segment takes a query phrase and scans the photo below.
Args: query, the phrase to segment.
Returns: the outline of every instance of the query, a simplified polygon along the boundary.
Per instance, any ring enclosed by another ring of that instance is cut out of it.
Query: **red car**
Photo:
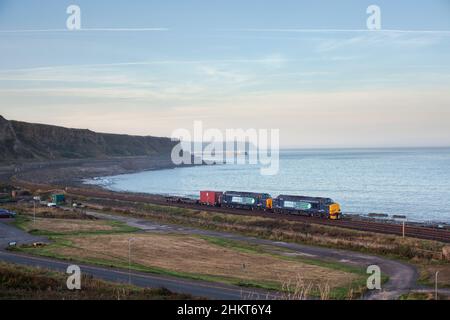
[[[202,204],[212,206],[220,206],[222,199],[223,192],[213,191],[200,191],[200,204]]]

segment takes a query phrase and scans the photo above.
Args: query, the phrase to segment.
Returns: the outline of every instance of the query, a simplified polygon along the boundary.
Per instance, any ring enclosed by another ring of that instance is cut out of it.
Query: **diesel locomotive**
[[[291,195],[280,195],[274,198],[268,193],[243,192],[237,191],[228,191],[224,192],[218,191],[200,191],[200,198],[199,203],[203,205],[224,207],[229,208],[255,210],[261,210],[276,213],[282,213],[311,216],[316,216],[335,220],[340,218],[341,214],[341,206],[330,198],[314,197]]]

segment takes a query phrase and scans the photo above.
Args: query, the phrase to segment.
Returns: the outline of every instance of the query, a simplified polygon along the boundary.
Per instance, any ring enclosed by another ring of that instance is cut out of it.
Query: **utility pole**
[[[405,238],[405,222],[403,219],[402,226],[402,237]]]
[[[33,213],[33,223],[35,226],[36,218],[36,201],[37,200],[33,199],[34,208]]]
[[[439,271],[436,271],[435,276],[435,300],[438,300],[438,277]]]
[[[130,286],[131,282],[131,239],[128,239],[128,247],[129,251],[128,253],[129,259],[128,263],[129,261],[129,277],[128,282]]]
[[[40,196],[33,196],[33,224],[37,223],[36,222],[36,209],[37,211],[36,205],[37,207],[36,202],[39,201],[40,201]]]

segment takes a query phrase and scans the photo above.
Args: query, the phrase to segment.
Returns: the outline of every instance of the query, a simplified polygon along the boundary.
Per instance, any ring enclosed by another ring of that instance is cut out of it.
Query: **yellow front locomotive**
[[[341,214],[341,210],[340,205],[329,198],[314,197],[291,195],[279,195],[277,198],[273,199],[273,211],[279,213],[285,213],[312,216],[326,217],[332,220],[336,220],[340,218]]]
[[[334,220],[340,219],[341,215],[341,208],[339,204],[334,202],[328,205],[328,215],[329,219]]]

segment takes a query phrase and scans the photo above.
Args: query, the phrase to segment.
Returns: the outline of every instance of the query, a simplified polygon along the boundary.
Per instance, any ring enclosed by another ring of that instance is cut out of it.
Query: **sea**
[[[189,167],[142,172],[89,179],[85,183],[99,185],[112,190],[167,195],[174,195],[198,198],[200,190],[267,192],[274,197],[280,194],[305,195],[331,198],[340,204],[343,212],[347,214],[361,214],[380,213],[390,215],[404,215],[411,221],[439,222],[450,223],[450,148],[401,148],[401,149],[299,149],[280,150],[279,174],[268,176],[261,175],[259,165],[239,164],[226,164]]]

